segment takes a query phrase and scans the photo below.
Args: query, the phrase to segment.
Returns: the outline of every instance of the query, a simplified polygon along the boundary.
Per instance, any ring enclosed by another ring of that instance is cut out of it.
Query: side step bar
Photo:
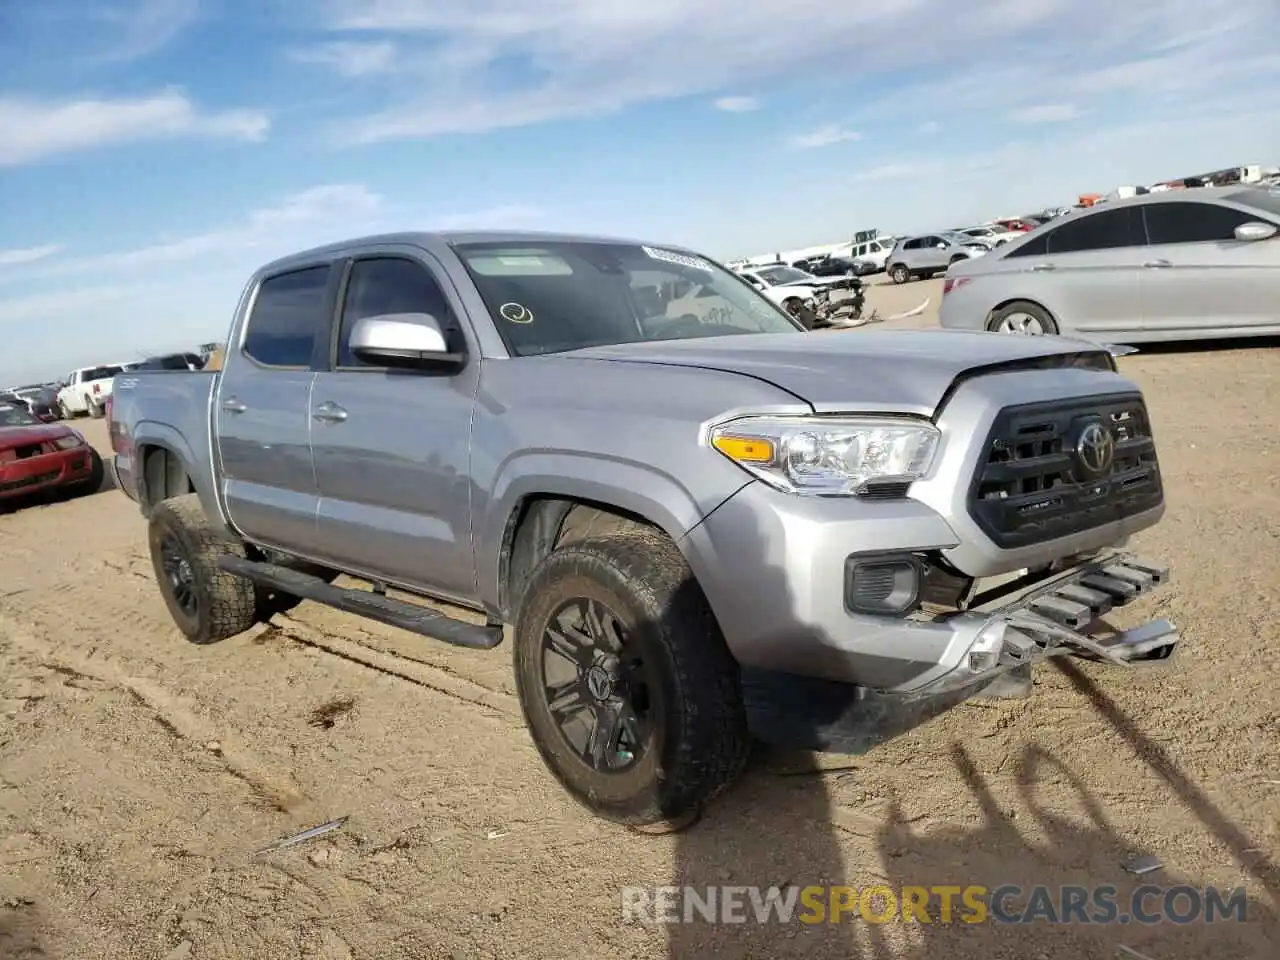
[[[493,649],[503,641],[502,625],[479,625],[456,619],[424,606],[394,599],[370,591],[337,587],[319,578],[284,566],[227,555],[218,558],[218,568],[274,590],[320,603],[350,613],[456,646],[477,649]]]

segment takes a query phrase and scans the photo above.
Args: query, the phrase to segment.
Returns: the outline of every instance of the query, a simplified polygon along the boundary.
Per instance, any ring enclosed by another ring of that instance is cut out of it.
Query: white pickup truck
[[[124,371],[122,365],[104,365],[75,369],[67,378],[57,394],[58,412],[63,419],[70,419],[86,413],[94,417],[103,417],[106,401],[111,394],[115,376]]]

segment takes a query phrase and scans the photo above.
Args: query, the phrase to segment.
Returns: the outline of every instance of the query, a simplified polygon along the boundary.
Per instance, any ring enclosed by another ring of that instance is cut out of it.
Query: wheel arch
[[[539,563],[559,546],[593,537],[636,532],[664,534],[675,540],[670,531],[641,512],[606,500],[538,492],[522,496],[515,504],[507,517],[498,558],[497,601],[500,614],[505,621],[513,622],[529,580]]]
[[[1005,298],[990,309],[987,314],[983,325],[988,331],[998,312],[1014,304],[1023,303],[1031,305],[1044,311],[1057,327],[1061,330],[1061,324],[1055,313],[1038,299],[1028,296],[1015,296]]]

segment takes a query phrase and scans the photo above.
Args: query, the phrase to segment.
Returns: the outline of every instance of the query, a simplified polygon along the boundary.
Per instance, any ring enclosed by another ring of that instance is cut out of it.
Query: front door
[[[474,601],[477,591],[470,536],[469,436],[480,363],[474,352],[464,369],[444,372],[390,370],[366,365],[348,350],[353,326],[363,318],[387,314],[426,313],[438,319],[457,351],[466,352],[457,296],[427,253],[417,249],[393,247],[352,262],[337,332],[332,369],[318,374],[312,394],[314,464],[321,498],[317,516],[323,558],[343,569],[419,589],[446,600]]]
[[[1280,241],[1241,242],[1234,238],[1235,227],[1259,219],[1258,215],[1220,204],[1197,201],[1169,201],[1143,205],[1150,245],[1147,265],[1140,278],[1144,330],[1161,331],[1218,328],[1225,334],[1231,329],[1246,331],[1250,327],[1280,323]]]
[[[316,512],[319,496],[311,460],[309,402],[313,379],[313,358],[319,334],[326,330],[332,268],[324,264],[265,278],[258,289],[239,350],[229,348],[219,384],[214,413],[225,503],[233,526],[251,541],[308,555],[316,548]]]

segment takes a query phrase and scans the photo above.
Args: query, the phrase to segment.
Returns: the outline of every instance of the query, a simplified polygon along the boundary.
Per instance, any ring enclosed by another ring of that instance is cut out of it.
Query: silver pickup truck
[[[367,238],[307,251],[267,265],[250,279],[234,314],[221,371],[129,373],[118,377],[110,416],[116,481],[147,518],[156,579],[179,630],[194,643],[222,641],[302,597],[464,647],[495,648],[511,624],[516,684],[531,736],[550,770],[574,797],[607,820],[656,829],[687,822],[745,769],[751,735],[771,734],[749,719],[747,687],[781,683],[802,714],[832,689],[907,705],[1004,691],[1026,695],[1033,662],[1062,653],[1124,666],[1169,661],[1178,637],[1164,619],[1118,633],[1102,617],[1166,579],[1166,567],[1125,552],[1127,536],[1156,523],[1165,509],[1161,476],[1144,398],[1103,347],[1074,340],[953,332],[811,333],[732,272],[691,250],[619,240],[540,234],[418,233]],[[368,587],[337,586],[340,573]]]

